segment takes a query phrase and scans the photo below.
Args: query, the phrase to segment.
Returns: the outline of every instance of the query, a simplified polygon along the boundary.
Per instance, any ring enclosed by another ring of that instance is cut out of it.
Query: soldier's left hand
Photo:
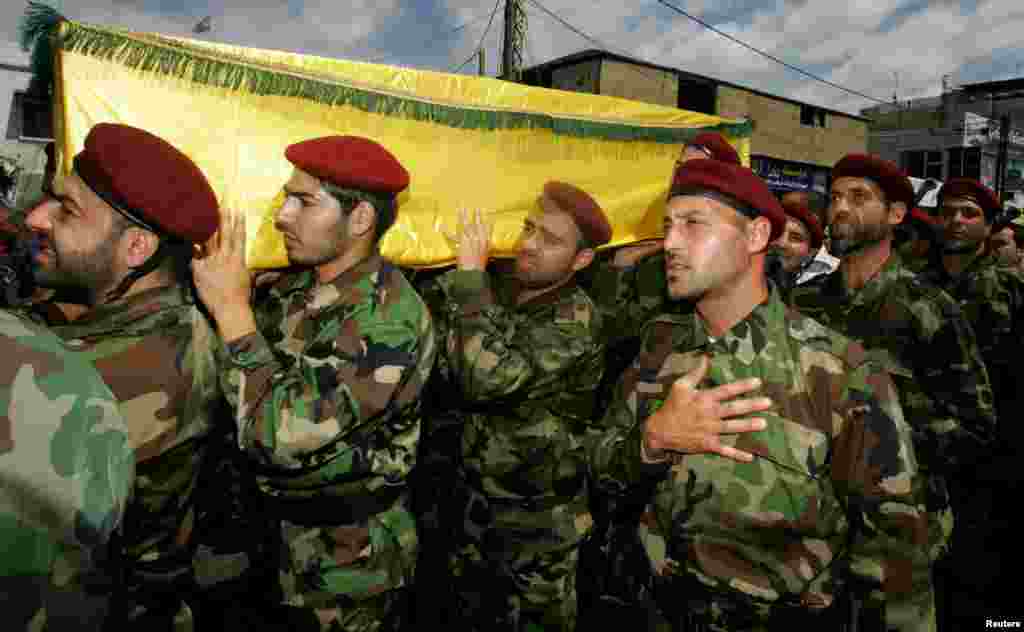
[[[457,262],[459,270],[485,270],[488,262],[491,244],[492,223],[484,218],[482,212],[478,209],[474,214],[464,208],[460,213],[462,229],[457,242]]]
[[[245,217],[243,213],[224,210],[220,229],[206,246],[205,256],[193,260],[191,266],[196,287],[200,298],[214,317],[222,330],[231,323],[225,321],[237,320],[247,312],[251,314],[249,303],[251,291],[251,275],[245,264]]]

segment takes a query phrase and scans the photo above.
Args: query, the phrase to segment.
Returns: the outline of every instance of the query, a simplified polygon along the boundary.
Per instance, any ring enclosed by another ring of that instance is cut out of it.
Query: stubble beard
[[[829,249],[832,255],[838,258],[842,258],[878,244],[892,236],[893,228],[887,224],[881,225],[851,226],[847,235],[844,236],[841,230],[837,236],[836,225],[832,225]]]

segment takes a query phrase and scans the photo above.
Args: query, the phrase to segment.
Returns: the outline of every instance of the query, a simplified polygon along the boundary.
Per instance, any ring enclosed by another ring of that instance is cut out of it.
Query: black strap
[[[325,494],[309,497],[279,496],[264,494],[264,508],[271,516],[300,526],[313,527],[327,525],[342,525],[359,524],[371,517],[389,509],[408,488],[404,485],[390,485],[372,493],[349,496],[336,496]]]

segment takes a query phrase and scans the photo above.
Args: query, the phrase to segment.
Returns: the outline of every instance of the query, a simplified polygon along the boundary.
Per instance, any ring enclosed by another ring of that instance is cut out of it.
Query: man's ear
[[[747,232],[748,250],[751,255],[763,251],[769,246],[771,240],[772,226],[771,221],[762,215],[749,221],[747,225]]]
[[[908,211],[905,203],[901,202],[890,202],[888,206],[888,221],[890,225],[898,225],[902,223]]]
[[[578,272],[588,267],[592,263],[596,253],[593,248],[583,248],[576,253],[572,266],[573,272]]]
[[[348,227],[348,234],[353,237],[359,237],[372,236],[373,231],[375,230],[377,213],[375,207],[367,201],[361,200],[350,212],[347,217]]]
[[[129,226],[119,238],[120,242],[120,248],[128,268],[137,268],[144,264],[148,259],[156,253],[160,243],[159,237],[151,231],[135,226]]]

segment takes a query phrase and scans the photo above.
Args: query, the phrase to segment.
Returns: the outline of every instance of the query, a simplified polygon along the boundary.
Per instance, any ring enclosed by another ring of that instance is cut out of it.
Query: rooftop
[[[1024,90],[1024,78],[1017,78],[1013,79],[961,85],[960,89],[968,93],[999,93]]]
[[[684,79],[700,83],[713,83],[743,90],[761,96],[798,105],[810,105],[835,115],[861,121],[870,122],[869,118],[848,113],[770,93],[711,77],[692,73],[676,68],[659,65],[643,60],[600,49],[588,49],[548,61],[538,65],[523,69],[522,73],[536,72],[565,66],[595,59],[608,59],[650,68],[678,75]]]

